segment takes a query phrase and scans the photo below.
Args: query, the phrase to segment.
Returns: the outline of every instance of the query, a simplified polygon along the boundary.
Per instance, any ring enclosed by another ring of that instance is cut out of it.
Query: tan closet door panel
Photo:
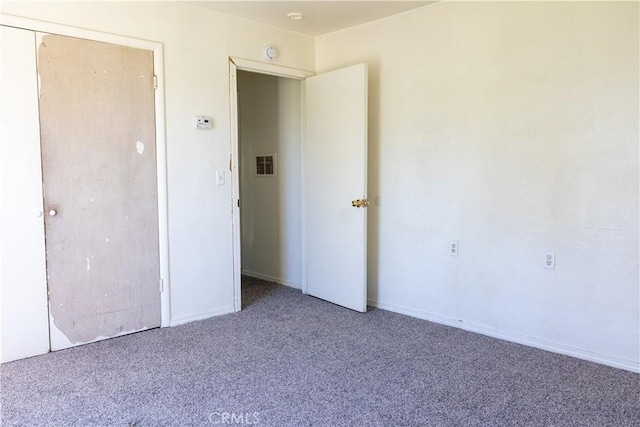
[[[153,51],[54,35],[40,35],[38,50],[38,70],[40,78],[40,115],[44,188],[46,241],[52,349],[58,349],[160,325],[159,260],[153,72]]]

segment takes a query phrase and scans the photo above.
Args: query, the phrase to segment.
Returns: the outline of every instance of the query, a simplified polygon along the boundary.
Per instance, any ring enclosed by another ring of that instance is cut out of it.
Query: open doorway
[[[241,244],[241,209],[240,160],[238,92],[238,70],[289,78],[300,82],[300,97],[290,97],[300,99],[299,120],[283,120],[284,115],[269,119],[279,124],[300,123],[299,155],[295,156],[300,173],[280,181],[289,184],[300,182],[299,195],[289,198],[293,202],[299,200],[299,240],[290,236],[285,238],[299,241],[300,282],[284,277],[286,263],[281,259],[275,264],[281,277],[267,275],[254,271],[254,276],[260,275],[274,278],[281,283],[301,288],[303,293],[358,311],[366,311],[367,293],[367,155],[367,64],[358,64],[320,74],[238,58],[229,58],[230,100],[233,242],[233,273],[234,311],[241,310],[241,293],[242,271],[249,272],[250,268],[242,256],[244,243]],[[249,174],[255,166],[255,175],[282,175],[282,161],[277,152],[257,152],[254,148],[250,166],[246,166],[246,154],[243,163]],[[281,194],[277,204],[273,203],[273,198],[255,207],[254,215],[267,216],[260,210],[270,205],[277,205],[278,217],[278,235],[281,240],[284,229],[287,233],[293,229],[281,215]],[[281,244],[274,245],[270,248],[282,256]],[[252,239],[245,235],[244,242]],[[246,223],[242,232],[247,233]],[[262,100],[275,98],[267,96]]]
[[[278,285],[285,285],[300,289],[302,280],[301,169],[302,114],[301,101],[301,80],[239,70],[237,74],[237,90],[240,222],[241,308],[244,308],[276,289]]]

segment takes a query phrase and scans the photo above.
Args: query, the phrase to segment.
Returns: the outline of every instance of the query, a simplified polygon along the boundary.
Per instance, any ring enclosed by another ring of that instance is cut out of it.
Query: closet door
[[[39,34],[37,55],[40,80],[40,116],[45,209],[46,249],[52,350],[160,326],[159,251],[157,201],[153,51],[62,36]]]
[[[1,35],[2,92],[1,101],[2,111],[0,129],[0,305],[1,361],[5,362],[44,353],[49,350],[49,340],[44,233],[42,211],[42,185],[38,112],[37,74],[35,56],[35,32],[1,26]]]

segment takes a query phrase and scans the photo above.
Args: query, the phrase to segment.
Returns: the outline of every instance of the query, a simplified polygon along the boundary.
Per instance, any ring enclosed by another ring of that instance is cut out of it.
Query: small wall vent
[[[256,163],[255,161],[256,169],[256,176],[276,176],[276,158],[275,153],[269,153],[267,154],[262,154],[256,155]]]

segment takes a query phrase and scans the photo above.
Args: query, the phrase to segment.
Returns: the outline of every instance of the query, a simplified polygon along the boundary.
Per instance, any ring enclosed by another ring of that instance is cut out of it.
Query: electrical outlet
[[[547,250],[545,254],[544,264],[544,268],[549,269],[555,269],[556,257],[555,251],[551,251]]]
[[[452,241],[450,241],[449,248],[449,254],[452,256],[458,256],[459,250],[459,242],[456,240]]]

